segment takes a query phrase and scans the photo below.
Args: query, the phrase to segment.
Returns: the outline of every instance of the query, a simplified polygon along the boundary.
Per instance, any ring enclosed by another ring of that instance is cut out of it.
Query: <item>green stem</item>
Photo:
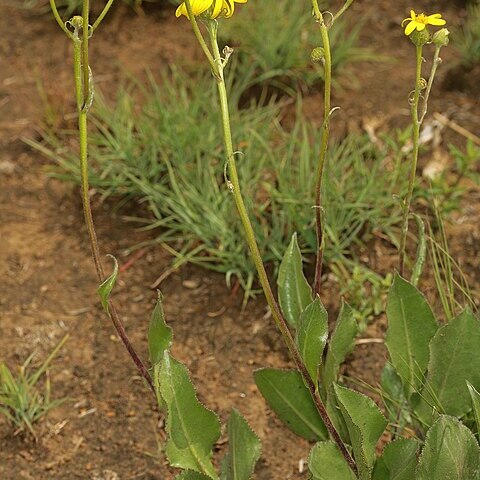
[[[93,33],[93,32],[100,24],[101,23],[108,12],[114,0],[108,0],[108,1],[104,8],[94,23],[91,28],[91,32]]]
[[[420,121],[418,114],[418,110],[421,87],[422,57],[422,46],[416,46],[416,70],[414,95],[411,107],[411,112],[413,128],[413,157],[411,165],[407,194],[403,203],[403,213],[400,246],[400,275],[404,277],[406,250],[406,242],[408,231],[408,222],[416,174],[419,150]]]
[[[88,43],[86,55],[85,52],[85,40],[88,35],[88,31],[83,26],[81,39],[77,28],[73,33],[74,59],[74,75],[78,118],[80,151],[81,191],[83,210],[96,271],[99,283],[102,283],[105,279],[104,269],[102,265],[99,247],[95,230],[89,195],[88,152],[88,126],[87,122],[88,108],[85,108],[86,94],[88,95],[88,83],[86,90],[83,82],[85,77],[83,75],[86,69],[88,75],[88,63],[86,66],[82,62],[83,58],[88,58]],[[133,347],[128,337],[122,322],[119,317],[113,302],[109,299],[109,309],[110,317],[119,336],[135,364],[140,373],[147,382],[151,389],[155,393],[152,379],[146,368]],[[90,80],[87,75],[87,83]]]
[[[81,64],[83,80],[83,100],[84,104],[81,109],[83,109],[89,97],[90,82],[89,65],[88,49],[89,31],[89,0],[83,0],[83,4],[82,17],[83,21],[82,34],[81,51],[82,49],[82,64]]]
[[[438,66],[441,62],[440,55],[441,46],[436,46],[434,57],[430,74],[423,101],[420,119],[419,121],[420,125],[422,124],[427,112],[428,102],[433,84],[436,73]]]
[[[216,79],[220,103],[225,147],[228,165],[229,177],[232,187],[233,196],[243,226],[246,239],[266,299],[272,313],[272,317],[284,340],[297,369],[301,373],[314,401],[319,414],[331,436],[339,448],[352,470],[356,472],[356,465],[334,426],[320,397],[317,387],[311,379],[296,345],[292,335],[275,299],[261,256],[252,225],[250,221],[241,190],[236,164],[232,138],[227,91],[223,73],[224,63],[221,58],[216,35],[216,25],[207,26],[210,36],[211,44],[219,75]]]
[[[72,33],[66,28],[65,24],[59,14],[58,10],[56,6],[55,0],[50,0],[50,6],[55,19],[60,27],[69,38],[72,39],[73,37]]]
[[[319,295],[320,293],[324,249],[325,245],[322,209],[322,184],[325,168],[328,147],[329,133],[329,126],[331,111],[331,92],[332,70],[332,62],[328,29],[325,23],[324,18],[319,8],[317,0],[312,0],[312,4],[316,20],[318,22],[321,35],[324,52],[324,69],[325,73],[324,84],[324,117],[323,121],[321,143],[316,175],[315,196],[315,209],[317,249],[314,286],[313,290],[315,295]]]
[[[334,17],[334,21],[338,19],[352,4],[354,0],[346,0],[346,1],[342,8],[336,13]]]

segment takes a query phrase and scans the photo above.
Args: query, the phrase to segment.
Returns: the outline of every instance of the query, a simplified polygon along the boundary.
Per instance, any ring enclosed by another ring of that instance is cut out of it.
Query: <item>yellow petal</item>
[[[414,10],[410,10],[411,19],[414,20],[416,19],[416,14]]]
[[[180,4],[177,9],[175,14],[177,18],[181,16],[182,15],[184,15],[188,17],[188,14],[185,3]]]
[[[421,31],[425,29],[426,27],[426,25],[422,23],[416,23],[416,27],[417,31]]]
[[[446,22],[444,19],[438,18],[431,18],[431,16],[429,16],[428,19],[428,24],[437,26],[441,26],[446,24]]]
[[[415,21],[410,21],[410,23],[406,26],[405,31],[405,35],[409,36],[415,29],[415,28],[417,24]]]
[[[222,12],[222,8],[223,0],[214,0],[214,6],[212,14],[212,18],[214,19],[218,17],[218,15]]]
[[[428,16],[429,20],[431,18],[441,18],[442,15],[438,13],[437,14],[433,14]]]

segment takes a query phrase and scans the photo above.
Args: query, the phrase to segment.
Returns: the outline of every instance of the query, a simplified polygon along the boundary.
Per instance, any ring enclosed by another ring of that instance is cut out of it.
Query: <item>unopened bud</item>
[[[324,48],[320,47],[317,47],[313,49],[311,53],[311,59],[312,63],[318,63],[324,60],[325,54]]]
[[[70,22],[74,29],[78,29],[82,27],[83,25],[83,20],[82,16],[76,15],[70,19]]]
[[[450,32],[447,28],[443,28],[434,33],[432,41],[435,45],[440,46],[447,46],[449,43],[449,36]]]

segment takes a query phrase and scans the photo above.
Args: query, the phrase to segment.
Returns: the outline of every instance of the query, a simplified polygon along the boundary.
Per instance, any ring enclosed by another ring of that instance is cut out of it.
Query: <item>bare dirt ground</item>
[[[77,189],[49,178],[46,172],[47,161],[24,144],[22,137],[36,138],[46,112],[38,85],[42,86],[59,123],[73,112],[71,47],[50,16],[21,11],[10,5],[3,5],[0,26],[0,359],[16,369],[33,350],[40,362],[68,331],[70,338],[51,367],[52,396],[69,398],[38,425],[38,442],[13,434],[4,421],[0,419],[0,479],[23,479],[172,479],[176,473],[168,468],[162,449],[161,418],[155,408],[155,404],[102,312],[95,291],[97,286]],[[241,410],[263,442],[263,454],[254,477],[259,480],[308,478],[299,471],[299,462],[308,457],[309,445],[286,430],[271,413],[253,383],[252,371],[260,366],[290,366],[286,350],[267,316],[264,301],[259,297],[242,312],[240,294],[232,298],[222,276],[187,266],[170,276],[162,285],[166,315],[175,332],[175,355],[189,366],[201,399],[225,421],[232,406]],[[344,107],[334,130],[339,135],[347,129],[360,129],[364,118],[383,117],[385,128],[409,122],[406,98],[413,80],[412,51],[399,26],[411,6],[408,1],[356,2],[349,17],[367,20],[361,43],[394,58],[395,62],[358,64],[352,67],[361,85],[357,90],[346,86],[334,95],[334,103]],[[185,23],[174,19],[172,7],[148,6],[146,14],[141,16],[119,3],[92,42],[91,60],[100,89],[113,95],[123,70],[141,76],[147,66],[154,74],[178,59],[192,63],[202,58]],[[157,293],[148,287],[169,265],[169,255],[157,245],[123,271],[115,293],[126,328],[139,351],[146,358],[146,330]],[[449,228],[453,253],[463,266],[474,290],[478,290],[479,190],[473,185],[463,210],[454,215],[455,224]],[[480,131],[478,78],[464,91],[441,85],[446,71],[442,71],[430,105],[430,112],[441,112],[475,133]],[[147,238],[112,213],[111,205],[103,204],[94,196],[94,210],[103,252],[115,254],[124,266],[129,259],[121,252]],[[375,385],[387,354],[382,344],[359,345],[344,372]],[[425,1],[425,11],[441,11],[454,27],[460,25],[465,11],[449,2]],[[372,247],[374,261],[381,270],[390,271],[397,255],[380,243]],[[321,94],[312,92],[304,106],[312,121],[321,124]],[[379,319],[364,334],[368,337],[382,337],[385,320]],[[333,286],[327,286],[323,300],[334,311],[338,306]],[[447,130],[444,140],[463,145],[463,138]],[[445,64],[455,61],[453,48],[444,53]],[[422,286],[433,300],[432,283]]]

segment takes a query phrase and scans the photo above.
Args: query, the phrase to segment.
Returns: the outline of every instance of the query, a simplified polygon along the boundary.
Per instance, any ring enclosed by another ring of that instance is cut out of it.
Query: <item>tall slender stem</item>
[[[241,191],[234,153],[231,129],[227,92],[223,73],[224,63],[219,50],[216,34],[216,27],[213,23],[208,27],[215,62],[218,67],[219,74],[216,78],[220,103],[225,147],[228,165],[229,179],[236,206],[243,226],[247,243],[255,265],[262,288],[276,325],[280,331],[296,367],[301,374],[309,390],[318,411],[328,431],[351,468],[356,473],[356,464],[340,437],[331,420],[320,396],[317,387],[311,379],[296,345],[292,335],[275,299],[262,259]]]
[[[89,30],[84,28],[85,24],[85,16],[83,16],[82,38],[80,38],[78,28],[76,28],[73,34],[74,56],[74,72],[78,119],[80,146],[81,191],[83,210],[96,271],[99,283],[103,282],[105,278],[104,270],[102,265],[99,247],[95,230],[89,195],[88,152],[88,144],[87,121],[88,109],[85,104],[86,100],[90,94],[88,83],[86,89],[84,83],[85,79],[84,72],[87,71],[87,82],[89,82],[89,74],[88,65],[83,64],[84,59],[88,57],[88,44],[86,54],[84,42]],[[128,337],[124,327],[119,317],[113,302],[109,299],[109,311],[111,319],[118,334],[136,366],[142,376],[155,394],[155,391],[152,379],[147,369],[133,347]]]
[[[402,226],[400,244],[400,266],[399,264],[400,275],[404,276],[405,270],[406,242],[408,231],[408,222],[415,180],[419,149],[420,121],[419,119],[418,110],[421,87],[421,80],[422,64],[423,60],[422,56],[423,46],[416,46],[416,66],[415,85],[414,96],[411,105],[411,112],[413,128],[413,155],[410,172],[407,194],[403,203],[403,211]]]
[[[323,259],[324,249],[325,245],[322,209],[322,184],[328,148],[329,132],[329,124],[331,112],[331,91],[332,69],[332,62],[328,30],[325,24],[324,18],[319,8],[317,0],[312,0],[312,4],[317,23],[318,22],[321,35],[324,52],[324,103],[324,112],[320,150],[317,168],[315,190],[315,209],[317,249],[314,286],[313,290],[315,295],[320,294]]]

